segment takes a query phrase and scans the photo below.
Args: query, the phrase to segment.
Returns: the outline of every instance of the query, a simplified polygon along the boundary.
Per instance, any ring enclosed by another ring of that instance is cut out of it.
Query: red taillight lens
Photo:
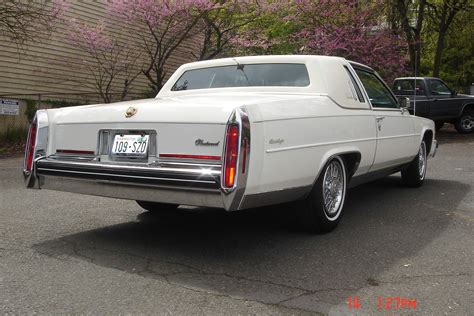
[[[226,138],[226,150],[224,160],[224,167],[225,165],[224,174],[224,186],[227,188],[231,188],[234,186],[236,174],[237,166],[238,151],[239,141],[239,125],[229,125],[227,129]]]
[[[37,134],[37,121],[36,116],[35,118],[31,124],[30,127],[29,131],[28,138],[25,150],[25,170],[30,172],[32,171],[34,156],[36,142]]]

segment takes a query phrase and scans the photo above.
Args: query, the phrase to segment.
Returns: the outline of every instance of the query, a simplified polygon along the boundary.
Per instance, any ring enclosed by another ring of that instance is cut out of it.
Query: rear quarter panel
[[[248,181],[246,194],[254,194],[299,187],[312,186],[321,169],[331,156],[339,153],[356,152],[361,153],[361,160],[355,175],[366,173],[374,161],[376,137],[375,121],[371,110],[355,109],[347,109],[340,107],[326,96],[312,96],[303,97],[290,103],[286,102],[275,102],[263,104],[249,108],[251,120],[252,142],[252,149]]]
[[[434,121],[424,118],[416,116],[412,116],[412,117],[414,121],[415,133],[419,135],[418,144],[418,145],[421,144],[422,140],[423,140],[424,136],[427,132],[431,132],[432,135],[431,140],[434,140],[436,136],[435,135],[435,126]],[[419,146],[416,146],[417,150],[418,150]],[[414,157],[416,154],[416,152],[414,152]]]

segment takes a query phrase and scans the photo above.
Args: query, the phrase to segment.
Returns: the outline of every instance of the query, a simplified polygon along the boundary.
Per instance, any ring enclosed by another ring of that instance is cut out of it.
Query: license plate
[[[148,151],[149,135],[130,134],[132,135],[115,135],[113,145],[111,151],[112,155],[128,157],[143,157],[147,156]]]

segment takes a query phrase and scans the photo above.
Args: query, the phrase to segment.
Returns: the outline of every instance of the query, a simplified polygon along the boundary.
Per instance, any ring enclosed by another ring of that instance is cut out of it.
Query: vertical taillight
[[[226,139],[226,144],[224,160],[224,186],[229,189],[234,187],[237,169],[238,162],[239,136],[240,131],[238,125],[231,124],[227,126]]]
[[[37,118],[35,117],[32,123],[31,123],[28,135],[28,138],[25,150],[25,160],[24,167],[25,171],[31,172],[32,170],[35,151],[36,140],[37,136]]]

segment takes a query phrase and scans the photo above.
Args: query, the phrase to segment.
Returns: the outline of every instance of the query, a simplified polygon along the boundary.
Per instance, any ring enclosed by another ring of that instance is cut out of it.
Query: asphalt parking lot
[[[230,213],[206,209],[182,209],[175,213],[151,215],[133,202],[47,191],[27,190],[23,188],[20,158],[0,159],[0,313],[24,314],[29,313],[78,313],[107,314],[126,313],[165,314],[292,314],[316,313],[329,314],[407,313],[468,315],[474,310],[474,135],[460,135],[451,130],[444,130],[439,135],[440,146],[437,157],[429,162],[428,176],[424,186],[418,189],[408,189],[400,185],[397,175],[350,190],[343,220],[334,232],[324,235],[306,235],[288,228],[287,221],[290,212],[284,206]]]

